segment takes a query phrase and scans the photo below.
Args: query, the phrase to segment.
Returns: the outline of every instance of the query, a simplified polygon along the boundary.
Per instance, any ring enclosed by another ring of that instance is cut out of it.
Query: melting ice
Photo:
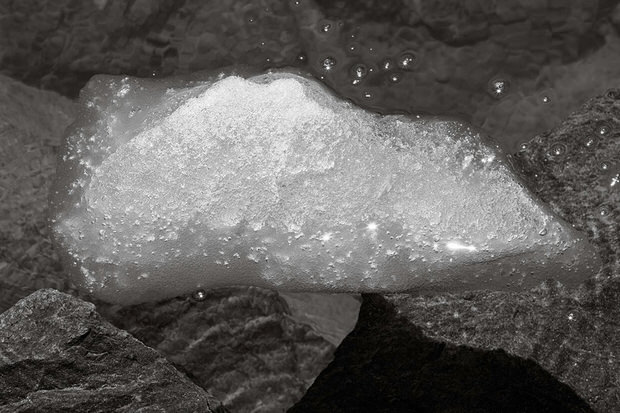
[[[467,126],[453,121],[372,114],[336,97],[315,81],[295,74],[280,72],[246,78],[233,75],[189,81],[168,81],[102,76],[94,77],[80,95],[84,113],[71,130],[62,153],[51,201],[54,238],[77,282],[104,300],[128,303],[159,299],[210,287],[242,284],[297,291],[420,291],[529,288],[550,277],[573,286],[598,269],[594,251],[576,232],[556,217],[524,188],[494,147]]]

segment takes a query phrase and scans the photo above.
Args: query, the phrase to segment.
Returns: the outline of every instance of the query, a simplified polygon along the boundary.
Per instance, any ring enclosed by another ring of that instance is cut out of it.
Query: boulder
[[[65,412],[140,411],[226,412],[220,402],[180,373],[156,351],[146,346],[127,333],[112,326],[97,314],[94,305],[51,289],[44,289],[31,294],[0,315],[0,412],[61,411]]]

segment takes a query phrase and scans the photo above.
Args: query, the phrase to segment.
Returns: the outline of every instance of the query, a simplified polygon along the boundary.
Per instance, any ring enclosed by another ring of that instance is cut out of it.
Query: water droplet
[[[332,26],[328,23],[321,25],[321,31],[325,33],[329,32]]]
[[[388,71],[393,69],[394,68],[394,64],[393,60],[389,59],[384,59],[380,64],[380,68],[385,71]]]
[[[367,67],[363,64],[359,64],[353,65],[350,72],[353,78],[358,79],[362,79],[367,76],[368,71]]]
[[[307,57],[306,54],[302,52],[303,53],[298,54],[297,57],[297,61],[303,63],[305,63],[307,61]]]
[[[347,52],[350,54],[352,54],[356,52],[358,48],[358,45],[354,43],[350,43],[346,48]]]
[[[332,70],[335,66],[337,62],[336,61],[333,57],[329,56],[324,59],[323,60],[321,64],[323,69],[326,71],[328,71]]]
[[[573,321],[575,318],[575,317],[573,313],[569,313],[567,317],[569,321]]]
[[[548,231],[547,228],[542,228],[544,229],[540,230],[539,234],[540,236],[544,236],[547,235]]]
[[[565,155],[566,151],[567,150],[565,145],[561,143],[555,143],[551,148],[551,155],[555,156],[556,157],[560,156]]]
[[[396,72],[389,75],[389,81],[392,83],[397,83],[401,81],[402,77],[400,73]]]
[[[413,70],[414,67],[416,62],[416,57],[413,53],[409,52],[405,52],[400,55],[400,56],[398,60],[398,65],[401,69],[406,70]]]
[[[489,84],[489,92],[493,97],[498,99],[504,96],[509,90],[510,84],[507,80],[503,79],[493,79]]]
[[[204,301],[207,297],[206,291],[203,289],[198,289],[192,294],[192,298],[197,301]]]

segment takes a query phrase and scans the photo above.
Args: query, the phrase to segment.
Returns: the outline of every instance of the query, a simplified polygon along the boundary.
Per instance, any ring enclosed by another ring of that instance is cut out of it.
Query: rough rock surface
[[[515,149],[519,140],[524,140],[555,125],[587,99],[620,79],[620,44],[618,36],[617,0],[526,1],[506,0],[491,2],[443,0],[430,2],[408,1],[362,1],[263,0],[257,2],[188,0],[122,1],[95,0],[87,2],[34,0],[26,2],[17,0],[0,3],[0,71],[27,82],[75,96],[91,75],[100,73],[136,75],[140,76],[180,74],[234,64],[247,64],[258,70],[295,64],[309,70],[343,95],[364,106],[385,110],[406,110],[463,116],[505,142],[505,148]],[[488,94],[488,83],[497,78],[511,83],[505,97],[498,100]],[[413,66],[397,64],[408,52],[416,58]],[[324,61],[329,57],[336,64],[325,70]],[[541,98],[551,98],[544,105]]]
[[[364,295],[358,324],[337,350],[335,360],[322,373],[300,402],[288,411],[292,413],[307,412],[492,412],[586,412],[593,411],[568,386],[561,384],[534,362],[509,355],[503,350],[483,351],[464,346],[459,346],[428,338],[420,328],[412,324],[391,304],[379,295]]]
[[[147,347],[127,333],[112,326],[96,313],[94,305],[51,289],[34,292],[0,315],[0,412],[110,412],[162,411],[169,412],[226,412],[220,402],[180,373],[156,351]]]
[[[618,164],[608,161],[608,168],[600,168],[603,160],[620,160],[620,106],[618,90],[611,90],[603,96],[593,99],[558,128],[532,140],[514,160],[538,194],[574,225],[587,230],[592,240],[598,243],[608,263],[608,274],[591,280],[576,291],[566,291],[551,283],[531,293],[515,294],[480,292],[429,297],[401,294],[365,296],[356,330],[344,340],[335,359],[316,381],[294,411],[320,411],[328,406],[335,408],[352,393],[361,400],[371,403],[379,395],[371,388],[385,382],[404,393],[398,393],[413,406],[424,406],[425,398],[413,396],[426,376],[425,369],[414,368],[404,375],[400,364],[387,368],[381,367],[385,360],[403,360],[403,355],[430,340],[442,342],[448,348],[461,344],[483,354],[476,366],[469,364],[469,356],[457,356],[451,372],[470,375],[484,370],[494,357],[494,349],[502,349],[510,355],[535,361],[538,365],[527,367],[530,373],[541,367],[571,388],[598,412],[614,412],[620,409],[620,277],[618,270],[618,186],[611,186],[612,172],[618,173]],[[396,396],[380,405],[398,408],[403,399]],[[502,395],[519,394],[518,382],[513,382]],[[392,328],[384,322],[385,318],[397,320],[399,334],[393,334]],[[445,384],[451,392],[459,388],[447,378]],[[493,403],[478,406],[493,410]],[[559,401],[548,399],[550,408]],[[601,214],[601,204],[608,208]],[[551,410],[562,411],[563,406]]]
[[[156,349],[177,367],[188,374],[196,383],[218,398],[231,412],[269,412],[284,411],[300,399],[316,377],[332,358],[335,347],[307,325],[298,322],[292,318],[287,304],[276,292],[255,288],[208,290],[195,293],[192,298],[178,298],[154,304],[144,304],[120,308],[100,307],[102,312],[118,327],[126,330],[149,346]],[[339,316],[334,312],[333,317]]]
[[[20,299],[41,288],[53,288],[70,292],[73,288],[62,271],[48,235],[47,216],[47,201],[51,178],[55,172],[55,151],[61,142],[65,128],[74,120],[77,107],[72,101],[53,92],[39,90],[0,74],[0,312],[9,308]]]

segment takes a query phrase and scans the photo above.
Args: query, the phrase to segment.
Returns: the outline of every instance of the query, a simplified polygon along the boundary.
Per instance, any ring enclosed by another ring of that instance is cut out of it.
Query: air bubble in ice
[[[491,96],[498,99],[506,95],[509,89],[510,85],[509,80],[501,79],[497,78],[499,79],[494,79],[489,82],[489,87],[488,89]]]
[[[333,69],[337,63],[335,58],[329,56],[325,58],[324,58],[321,64],[323,69],[326,71],[329,71]]]
[[[404,52],[406,53],[401,54],[398,60],[398,67],[404,70],[411,70],[414,68],[416,61],[416,57],[413,53],[409,52]]]

